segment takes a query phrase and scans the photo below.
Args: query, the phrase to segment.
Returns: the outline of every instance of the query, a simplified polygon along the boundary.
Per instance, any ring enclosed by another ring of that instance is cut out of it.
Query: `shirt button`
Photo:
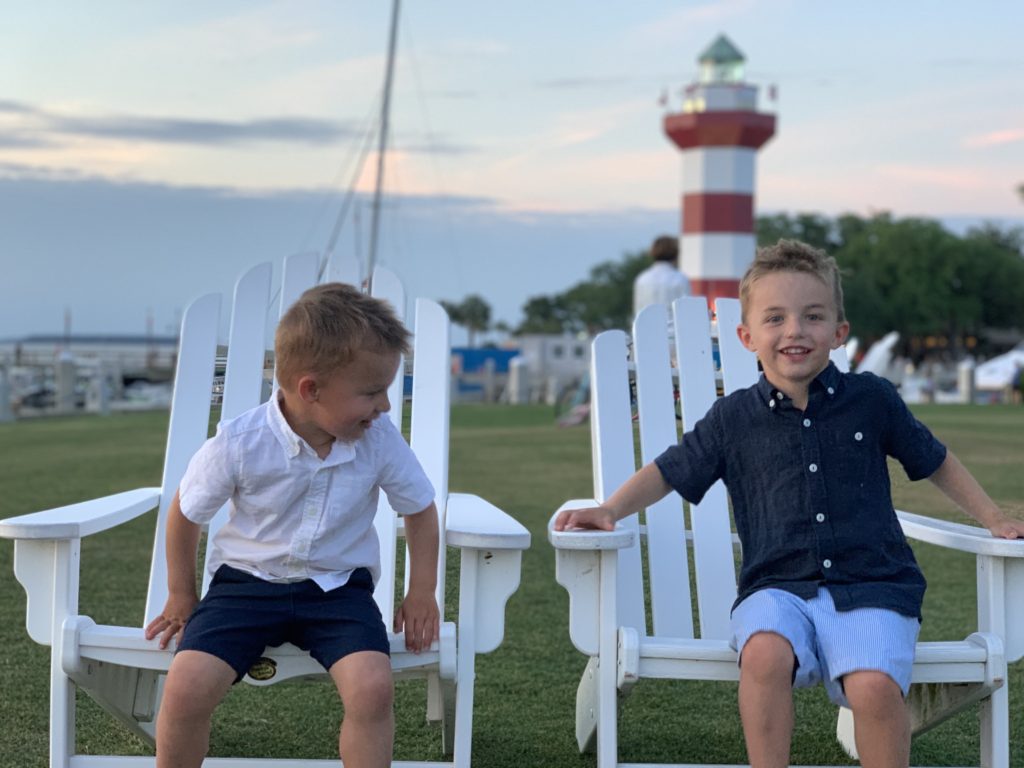
[[[813,463],[809,465],[809,471],[813,473],[815,473],[819,470],[817,464]]]
[[[769,407],[774,408],[775,406],[775,402],[774,400],[770,400],[769,403]]]
[[[832,561],[829,559],[825,559],[823,562],[823,567],[827,569],[832,567]]]
[[[855,433],[854,438],[857,441],[861,441],[863,438],[863,434],[859,431]]]
[[[802,423],[804,427],[810,427],[811,425],[811,420],[805,418]]]
[[[827,392],[829,395],[833,395],[834,393],[834,389],[833,387],[829,387],[827,388]]]
[[[818,513],[815,517],[816,521],[820,523],[825,521],[825,515],[822,513]]]
[[[777,392],[776,394],[776,398],[781,401],[782,400],[784,396],[782,392]]]

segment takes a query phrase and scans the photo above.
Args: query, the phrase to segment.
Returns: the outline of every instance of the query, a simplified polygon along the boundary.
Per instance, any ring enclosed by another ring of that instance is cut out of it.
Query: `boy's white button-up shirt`
[[[212,575],[223,563],[274,583],[312,579],[325,591],[344,585],[355,568],[367,567],[376,583],[380,575],[379,544],[373,522],[382,488],[393,511],[403,515],[423,511],[434,499],[434,490],[406,441],[386,416],[375,419],[360,439],[351,443],[335,441],[328,456],[321,460],[313,449],[291,430],[275,398],[219,426],[216,435],[205,442],[189,463],[179,488],[182,513],[196,524],[207,524],[224,504],[229,501],[229,519],[213,537],[209,568]]]

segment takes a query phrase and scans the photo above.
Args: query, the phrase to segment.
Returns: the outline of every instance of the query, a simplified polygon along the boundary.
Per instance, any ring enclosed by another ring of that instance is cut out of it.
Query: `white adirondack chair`
[[[52,647],[50,670],[50,765],[54,768],[153,766],[155,758],[75,755],[75,688],[83,690],[137,735],[152,744],[164,677],[173,654],[144,639],[142,627],[103,626],[78,613],[80,540],[159,508],[143,627],[164,607],[167,587],[164,545],[166,511],[189,459],[207,436],[221,297],[210,294],[194,301],[184,314],[162,485],[0,521],[0,536],[15,540],[14,572],[28,594],[27,629],[32,640]],[[452,763],[398,762],[394,765],[470,765],[475,655],[495,650],[503,638],[505,604],[519,584],[521,550],[529,546],[530,534],[518,522],[476,496],[448,493],[449,321],[441,306],[422,298],[416,303],[411,442],[435,488],[441,527],[438,599],[443,608],[446,545],[461,550],[458,624],[444,620],[439,642],[418,656],[406,651],[402,635],[391,637],[392,665],[396,678],[427,678],[427,719],[442,722],[443,746]],[[244,274],[235,286],[222,414],[227,419],[261,402],[272,267],[263,263]],[[375,596],[385,618],[393,615],[396,551],[403,534],[402,522],[382,496],[375,522],[382,548],[382,574]],[[286,645],[265,652],[276,664],[276,674],[267,682],[245,677],[247,683],[265,685],[299,677],[326,676],[319,664],[294,646]],[[305,288],[317,282],[317,259],[312,253],[287,259],[281,286],[280,307],[287,308]],[[395,276],[383,269],[374,275],[374,294],[388,299],[403,314],[406,299]],[[400,374],[391,388],[392,419],[400,426],[403,400],[403,378]],[[287,767],[338,764],[336,759],[259,761],[260,765]],[[208,757],[206,765],[236,768],[253,764],[253,759]],[[210,525],[213,529],[224,521],[224,509]]]
[[[573,644],[589,658],[577,693],[576,732],[581,752],[596,748],[599,768],[627,765],[618,761],[618,700],[642,678],[738,681],[737,654],[728,646],[730,608],[736,596],[735,557],[736,536],[731,534],[725,487],[719,481],[689,513],[688,530],[681,499],[674,493],[646,510],[642,521],[637,514],[620,522],[614,532],[554,531],[549,522],[549,539],[556,549],[556,579],[570,594],[569,630]],[[631,360],[626,333],[611,330],[594,339],[592,361],[592,429],[595,499],[570,501],[560,509],[588,506],[611,495],[637,468],[630,391],[631,373],[635,373],[639,418],[639,447],[643,465],[653,460],[665,447],[679,441],[672,378],[678,377],[684,429],[690,429],[717,397],[711,326],[704,297],[686,297],[673,303],[677,369],[671,371],[666,308],[658,304],[642,311],[634,323]],[[899,512],[907,536],[976,554],[978,575],[978,631],[962,641],[918,643],[910,697],[914,733],[926,730],[973,703],[981,703],[981,765],[1005,768],[1009,763],[1008,699],[1005,684],[1006,661],[1016,661],[1024,655],[1024,542],[993,539],[986,530]],[[738,300],[720,300],[717,304],[722,381],[725,394],[755,383],[758,376],[756,360],[739,342],[734,331],[740,320]],[[853,756],[852,715],[842,709],[836,732],[845,749]],[[650,617],[646,616],[642,561],[648,565]],[[839,349],[833,358],[842,369],[847,369],[845,353]],[[696,602],[700,626],[693,627],[691,604]],[[690,593],[689,558],[693,559],[695,586]]]

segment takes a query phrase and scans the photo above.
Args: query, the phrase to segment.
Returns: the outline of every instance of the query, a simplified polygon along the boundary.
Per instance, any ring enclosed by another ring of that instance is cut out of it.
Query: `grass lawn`
[[[554,581],[554,555],[544,536],[547,517],[564,499],[591,495],[589,432],[584,428],[557,429],[550,408],[463,407],[453,410],[451,488],[480,494],[521,520],[533,533],[533,547],[524,555],[522,585],[509,604],[505,642],[496,652],[478,660],[473,763],[482,768],[533,766],[593,766],[594,757],[576,752],[573,725],[575,689],[585,661],[567,639],[567,595]],[[94,417],[54,418],[0,425],[0,518],[159,482],[167,418],[165,412]],[[732,763],[745,761],[733,684],[643,681],[624,703],[621,760]],[[212,754],[327,757],[335,755],[340,706],[331,685],[285,683],[268,689],[236,688],[215,715]],[[0,768],[45,766],[47,760],[48,650],[31,642],[24,629],[25,596],[12,574],[12,543],[0,540]],[[1024,518],[1024,408],[937,406],[917,408],[918,415],[947,442],[999,502]],[[114,531],[83,541],[81,611],[101,623],[141,624],[154,521],[152,514]],[[922,640],[961,638],[974,629],[974,560],[918,544],[915,548],[929,581]],[[793,763],[849,764],[834,741],[834,711],[820,690],[798,691]],[[914,741],[914,764],[947,765],[977,764],[977,714],[971,710]],[[396,759],[441,759],[439,731],[423,722],[423,686],[403,683],[398,689]],[[147,749],[84,696],[79,696],[78,744],[83,752],[147,753]],[[898,469],[893,476],[897,507],[961,520],[961,516],[927,483],[910,484]],[[1012,766],[1024,767],[1024,664],[1011,668]]]

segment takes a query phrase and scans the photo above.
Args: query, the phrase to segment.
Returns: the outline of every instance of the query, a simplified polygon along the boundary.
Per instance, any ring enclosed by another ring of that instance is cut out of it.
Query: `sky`
[[[1019,42],[1024,3],[979,1],[968,3],[782,0],[479,3],[472,0],[404,0],[401,6],[377,260],[400,274],[410,295],[457,301],[474,292],[490,302],[496,318],[514,326],[528,297],[564,291],[597,264],[643,250],[657,234],[678,232],[682,160],[660,128],[665,113],[680,110],[682,88],[697,78],[697,55],[723,32],[746,56],[746,79],[761,86],[759,109],[777,114],[777,134],[757,156],[757,212],[891,213],[936,218],[955,229],[986,220],[1024,226],[1024,202],[1015,190],[1024,180],[1024,58]],[[4,3],[0,44],[0,339],[61,331],[68,315],[74,333],[172,333],[187,302],[208,291],[229,294],[235,277],[255,263],[271,261],[277,271],[288,254],[333,248],[337,258],[367,260],[377,162],[376,146],[391,8],[385,0],[70,2]]]

